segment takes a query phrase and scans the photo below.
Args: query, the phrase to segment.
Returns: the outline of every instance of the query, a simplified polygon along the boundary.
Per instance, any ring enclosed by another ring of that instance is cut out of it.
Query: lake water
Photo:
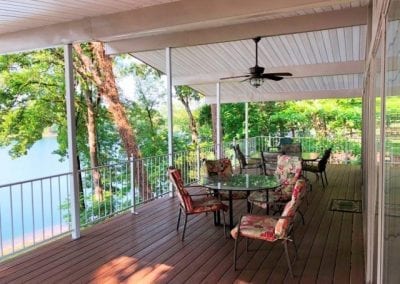
[[[27,155],[16,159],[11,158],[8,153],[9,148],[0,148],[0,185],[2,185],[14,182],[37,178],[52,175],[68,172],[69,171],[68,160],[61,162],[59,160],[59,156],[51,153],[58,148],[56,138],[45,138],[38,141],[32,146]]]
[[[56,138],[44,138],[33,145],[27,155],[13,160],[8,153],[9,148],[0,148],[0,242],[1,246],[0,251],[0,256],[6,255],[14,249],[18,250],[20,248],[43,240],[68,230],[68,225],[65,220],[68,213],[67,209],[59,210],[68,201],[69,176],[67,175],[55,178],[32,182],[27,182],[20,185],[8,186],[3,186],[7,184],[55,175],[65,173],[69,171],[68,161],[59,161],[59,156],[51,153],[58,148]]]

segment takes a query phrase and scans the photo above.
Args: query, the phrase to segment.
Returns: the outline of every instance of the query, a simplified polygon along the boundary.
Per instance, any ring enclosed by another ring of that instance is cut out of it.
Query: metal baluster
[[[71,206],[70,199],[71,201],[70,186],[69,184],[70,180],[70,175],[72,174],[68,174],[66,177],[67,193],[67,204],[68,216],[71,216]],[[68,225],[68,231],[71,231],[71,228],[72,224],[69,220]]]
[[[12,252],[13,254],[15,250],[14,243],[14,226],[13,209],[12,188],[10,185],[9,190],[10,202],[11,218],[11,231],[12,247]]]
[[[33,244],[36,244],[36,236],[35,223],[34,206],[34,202],[33,187],[33,183],[32,181],[30,182],[31,186],[30,185],[31,193],[31,207],[32,223],[33,240]]]
[[[45,225],[44,216],[44,208],[43,191],[43,180],[40,180],[40,185],[41,191],[40,189],[41,195],[41,206],[42,222],[42,241],[45,240],[45,227],[44,223]]]
[[[58,208],[60,208],[59,215],[59,232],[61,235],[62,231],[63,224],[62,219],[61,198],[61,180],[59,175],[57,180],[58,182]]]
[[[52,191],[53,191],[52,186],[52,179],[51,177],[49,181],[50,185],[50,209],[51,225],[51,235],[53,238],[54,234],[54,230],[53,213],[53,199],[52,194],[53,196]]]
[[[23,185],[21,182],[20,187],[20,193],[21,211],[21,215],[22,233],[22,240],[23,248],[25,248],[25,233],[24,216],[24,212],[23,195]]]

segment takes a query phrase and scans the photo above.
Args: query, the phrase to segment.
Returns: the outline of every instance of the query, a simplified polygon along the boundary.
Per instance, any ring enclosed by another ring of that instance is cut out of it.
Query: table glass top
[[[319,155],[319,153],[315,152],[303,152],[302,155],[302,159],[304,160],[308,160],[313,161],[318,159]]]
[[[278,187],[280,184],[278,179],[274,176],[254,175],[243,174],[241,175],[235,175],[228,177],[223,178],[221,177],[203,177],[200,182],[203,185],[207,187],[212,189],[235,190],[250,190],[272,189]]]

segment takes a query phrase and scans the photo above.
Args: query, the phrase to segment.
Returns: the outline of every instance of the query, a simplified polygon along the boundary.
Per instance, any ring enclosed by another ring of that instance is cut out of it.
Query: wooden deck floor
[[[313,182],[313,190],[309,195],[310,206],[303,205],[306,224],[296,223],[295,234],[298,253],[293,266],[295,278],[289,276],[282,245],[278,243],[272,245],[257,241],[250,242],[250,252],[246,252],[242,241],[238,253],[238,272],[232,269],[232,259],[234,240],[223,238],[223,229],[212,224],[212,214],[197,216],[190,216],[185,241],[180,242],[180,234],[176,230],[176,221],[178,209],[176,198],[165,198],[145,205],[138,210],[138,215],[125,214],[114,218],[105,223],[85,230],[79,240],[72,240],[68,237],[56,241],[10,260],[0,263],[0,283],[140,283],[279,283],[283,282],[310,283],[364,283],[364,258],[362,228],[362,214],[330,211],[329,205],[332,198],[351,199],[361,199],[360,184],[361,176],[359,167],[353,166],[329,165],[328,172],[329,185],[325,190],[311,178]],[[245,212],[245,201],[235,201],[235,213]]]

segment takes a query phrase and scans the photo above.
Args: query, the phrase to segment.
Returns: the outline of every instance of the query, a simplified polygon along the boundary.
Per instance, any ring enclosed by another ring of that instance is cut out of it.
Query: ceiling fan
[[[264,67],[262,67],[258,66],[258,42],[260,41],[261,37],[255,37],[257,38],[253,38],[253,39],[255,43],[255,66],[250,68],[249,69],[249,74],[238,76],[229,77],[221,78],[221,80],[224,80],[238,78],[247,78],[242,81],[249,81],[251,85],[257,88],[262,85],[264,79],[268,79],[276,81],[282,80],[284,76],[292,76],[292,74],[287,72],[277,73],[264,73]]]

